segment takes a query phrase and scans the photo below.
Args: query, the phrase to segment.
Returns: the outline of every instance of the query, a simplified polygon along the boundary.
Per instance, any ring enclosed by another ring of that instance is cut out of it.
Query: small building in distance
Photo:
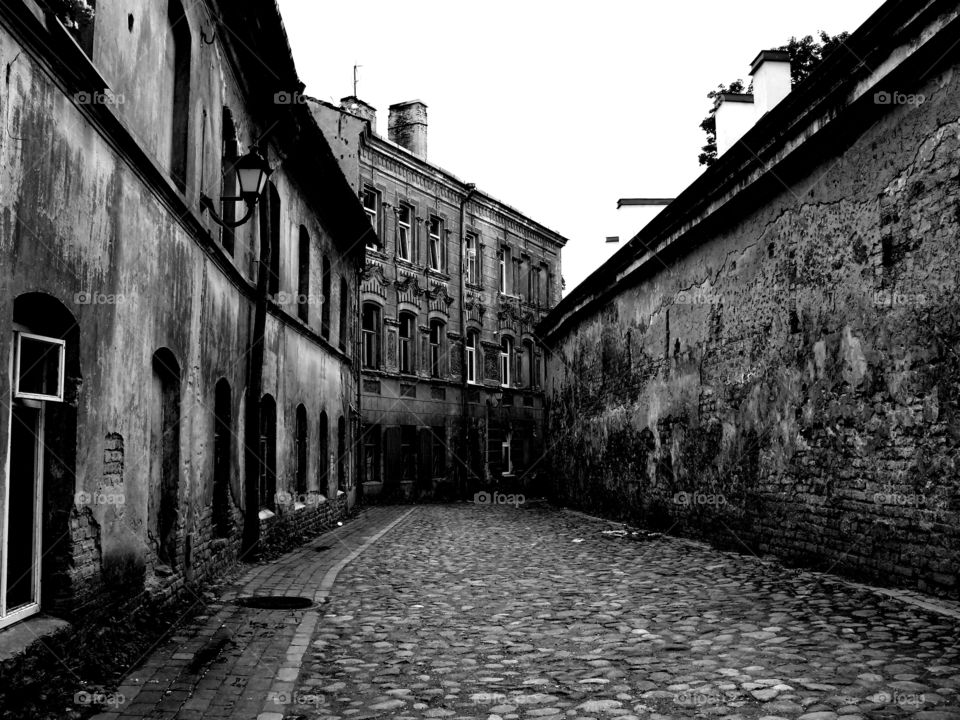
[[[361,414],[363,418],[360,477],[366,497],[419,499],[466,496],[483,489],[535,492],[543,447],[544,350],[533,329],[560,298],[562,236],[427,160],[427,106],[419,99],[390,106],[388,139],[376,134],[376,108],[355,97],[346,97],[339,106],[310,99],[310,108],[365,208],[375,233],[365,239],[366,267],[360,290]]]

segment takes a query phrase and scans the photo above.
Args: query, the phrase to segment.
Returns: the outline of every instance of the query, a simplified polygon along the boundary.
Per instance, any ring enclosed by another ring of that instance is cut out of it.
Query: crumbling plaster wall
[[[613,298],[558,337],[549,368],[552,387],[549,450],[555,494],[569,504],[708,539],[735,550],[763,553],[856,576],[956,595],[960,570],[960,259],[960,69],[955,67],[906,92],[923,94],[923,104],[890,107],[852,143],[818,159],[802,182],[782,184],[775,197],[748,212],[637,283],[618,287]]]

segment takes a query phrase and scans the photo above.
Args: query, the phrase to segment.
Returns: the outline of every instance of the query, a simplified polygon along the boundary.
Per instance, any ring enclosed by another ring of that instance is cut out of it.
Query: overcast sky
[[[604,243],[606,235],[627,234],[615,205],[619,197],[674,197],[703,171],[696,158],[705,139],[698,126],[710,106],[705,94],[719,83],[748,77],[749,63],[760,50],[785,44],[790,36],[854,30],[882,4],[881,0],[805,0],[801,2],[676,0],[671,2],[594,0],[573,3],[539,0],[492,0],[471,4],[446,0],[366,1],[362,3],[335,3],[312,0],[278,0],[299,72],[308,94],[334,102],[353,92],[353,64],[360,64],[358,96],[378,109],[378,133],[386,137],[389,104],[418,98],[428,104],[428,159],[570,239],[561,259],[568,292],[619,246]],[[652,214],[636,209],[634,234]]]

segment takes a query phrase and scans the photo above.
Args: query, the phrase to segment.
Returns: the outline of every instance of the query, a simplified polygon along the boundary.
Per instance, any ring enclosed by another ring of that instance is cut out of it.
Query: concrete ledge
[[[0,663],[5,662],[27,651],[34,644],[63,630],[69,629],[72,625],[64,620],[42,615],[36,615],[8,627],[0,631]]]

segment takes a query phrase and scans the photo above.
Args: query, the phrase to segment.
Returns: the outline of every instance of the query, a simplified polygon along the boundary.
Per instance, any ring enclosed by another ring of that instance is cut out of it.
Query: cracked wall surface
[[[925,96],[922,105],[892,107],[853,140],[815,159],[800,182],[782,182],[771,196],[632,285],[620,284],[612,298],[557,337],[549,369],[553,384],[549,421],[553,491],[565,503],[712,541],[739,551],[775,554],[787,560],[862,577],[956,596],[960,556],[960,299],[957,288],[960,260],[960,75],[953,68],[910,90]]]

